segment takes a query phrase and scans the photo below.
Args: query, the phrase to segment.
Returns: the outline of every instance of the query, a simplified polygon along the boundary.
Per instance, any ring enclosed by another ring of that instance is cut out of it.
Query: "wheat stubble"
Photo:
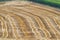
[[[26,2],[16,2],[12,1],[14,2],[6,2],[6,3],[1,5],[0,8],[0,38],[4,38],[0,40],[6,40],[4,39],[9,40],[7,39],[12,40],[44,40],[42,39],[47,40],[59,40],[60,38],[60,10],[55,8],[42,5],[39,4],[39,5],[36,3],[28,2],[24,3]]]

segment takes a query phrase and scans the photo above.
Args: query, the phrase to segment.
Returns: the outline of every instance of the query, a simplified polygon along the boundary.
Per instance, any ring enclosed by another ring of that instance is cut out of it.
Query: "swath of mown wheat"
[[[60,38],[60,10],[56,8],[50,7],[43,5],[38,4],[40,5],[36,4],[38,3],[26,2],[7,2],[1,5],[0,6],[0,38],[4,38],[15,39],[28,40],[44,40],[42,39],[49,40],[47,39],[51,40],[49,39],[54,40],[52,39],[56,40],[59,40]]]

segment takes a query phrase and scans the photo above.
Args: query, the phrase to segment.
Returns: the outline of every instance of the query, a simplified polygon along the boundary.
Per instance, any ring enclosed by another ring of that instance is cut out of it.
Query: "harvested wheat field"
[[[60,9],[47,6],[44,5],[31,2],[23,1],[17,2],[19,1],[14,1],[10,2],[0,3],[0,40],[60,40]]]

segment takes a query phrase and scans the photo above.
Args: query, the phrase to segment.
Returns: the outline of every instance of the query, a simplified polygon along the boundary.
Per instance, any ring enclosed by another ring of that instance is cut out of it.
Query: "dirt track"
[[[60,40],[60,9],[55,8],[47,6],[40,4],[29,2],[7,2],[1,5],[0,6],[0,31],[1,29],[0,33],[0,37],[2,38],[6,38],[7,40],[9,39],[12,40],[10,39],[15,40],[44,40],[42,39],[47,40]],[[4,40],[6,39],[2,39],[0,40]]]

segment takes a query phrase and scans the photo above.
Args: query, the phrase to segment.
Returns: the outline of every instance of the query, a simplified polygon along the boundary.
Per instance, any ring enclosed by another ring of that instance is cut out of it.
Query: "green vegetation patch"
[[[60,0],[44,0],[45,2],[49,2],[53,3],[60,4]]]
[[[60,0],[28,0],[31,1],[39,3],[46,4],[47,4],[47,5],[55,7],[60,8]]]

